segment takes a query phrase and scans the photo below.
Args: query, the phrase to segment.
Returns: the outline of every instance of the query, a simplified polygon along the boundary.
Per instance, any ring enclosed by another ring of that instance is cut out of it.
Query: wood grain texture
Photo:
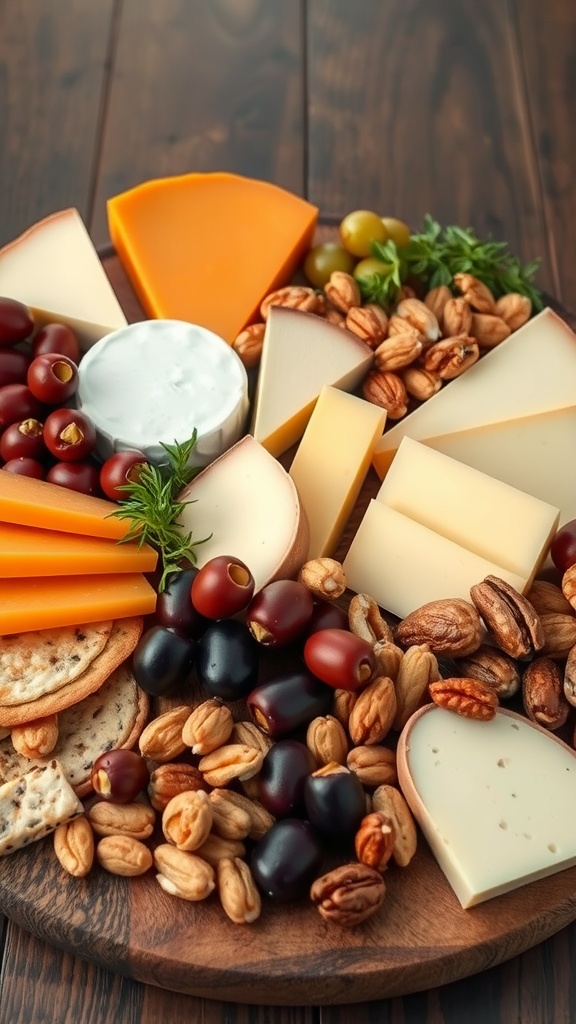
[[[426,211],[444,223],[471,224],[481,234],[507,241],[524,262],[542,256],[541,285],[553,291],[554,277],[550,268],[550,244],[544,221],[541,192],[522,76],[519,72],[519,48],[508,6],[500,0],[486,0],[481,4],[463,4],[456,0],[391,0],[383,5],[367,0],[311,0],[308,5],[309,163],[309,198],[320,205],[323,215],[337,217],[351,208],[371,207],[419,226]],[[532,67],[532,80],[539,82],[542,71]]]
[[[0,245],[10,241],[41,217],[68,206],[76,206],[84,218],[89,218],[94,174],[100,140],[100,117],[106,77],[105,70],[110,38],[114,0],[64,0],[48,5],[41,0],[0,0],[0,230]]]
[[[304,187],[303,166],[303,84],[301,4],[287,0],[192,0],[124,0],[114,66],[110,84],[109,103],[91,228],[97,246],[108,241],[105,213],[106,198],[149,178],[195,171],[226,170],[272,181],[302,195]]]

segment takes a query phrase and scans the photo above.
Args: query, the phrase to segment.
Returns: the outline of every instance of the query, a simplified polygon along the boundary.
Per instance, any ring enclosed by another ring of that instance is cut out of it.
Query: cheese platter
[[[159,885],[151,871],[136,878],[119,877],[97,866],[85,878],[75,878],[63,871],[48,841],[37,842],[9,857],[0,857],[0,911],[44,940],[134,979],[184,993],[239,1002],[286,1005],[316,1005],[367,1001],[415,992],[465,977],[516,955],[551,936],[576,918],[576,866],[570,866],[464,910],[424,839],[406,868],[392,867],[385,873],[386,897],[382,909],[357,928],[339,928],[323,919],[309,900],[278,904],[264,899],[261,916],[251,925],[236,926],[225,917],[215,897],[193,903],[177,899]],[[382,481],[374,468],[367,469],[351,511],[342,519],[340,538],[332,554],[343,564],[371,503],[378,502]],[[147,316],[115,251],[102,254],[102,265],[127,323],[138,324]],[[293,463],[295,449],[292,443],[300,435],[283,435],[279,449],[270,446],[286,469]],[[333,240],[336,233],[334,227],[319,227],[315,241]],[[576,329],[576,318],[556,306],[564,322]],[[2,289],[2,261],[0,257],[0,293]],[[547,497],[537,496],[543,506]],[[484,464],[477,471],[488,473]]]

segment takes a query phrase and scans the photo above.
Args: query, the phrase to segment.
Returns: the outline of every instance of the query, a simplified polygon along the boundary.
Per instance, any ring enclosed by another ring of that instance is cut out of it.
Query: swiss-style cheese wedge
[[[158,553],[146,543],[141,546],[134,542],[122,543],[110,540],[0,522],[0,578],[15,578],[96,573],[151,572],[156,568]]]
[[[30,307],[37,325],[53,322],[65,323],[75,331],[84,350],[106,334],[126,325],[126,319],[83,222],[77,210],[70,208],[56,213],[35,224],[12,242],[0,250],[0,295],[10,296]]]
[[[112,502],[79,493],[51,483],[0,470],[0,521],[82,535],[118,540],[125,537],[130,527],[130,522],[110,516],[118,506]]]
[[[155,612],[156,592],[142,574],[133,573],[99,574],[0,580],[0,635],[4,635],[68,625],[145,615]]]
[[[149,317],[190,321],[215,332],[231,344],[245,324],[254,319],[264,296],[290,279],[311,242],[318,215],[317,207],[270,183],[226,173],[193,173],[144,183],[108,200],[108,221],[112,242],[143,306]]]
[[[355,335],[315,315],[292,308],[277,306],[269,310],[253,411],[251,434],[276,458],[300,439],[307,425],[321,390],[327,384],[345,391],[352,391],[358,385],[373,362],[373,352]]]

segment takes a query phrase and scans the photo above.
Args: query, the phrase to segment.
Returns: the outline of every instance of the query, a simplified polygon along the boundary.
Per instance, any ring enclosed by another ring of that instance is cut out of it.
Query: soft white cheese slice
[[[56,213],[35,224],[20,236],[0,250],[0,294],[14,298],[31,308],[37,326],[52,322],[64,323],[76,332],[82,349],[85,350],[106,334],[124,326],[127,321],[111,286],[85,226],[77,210],[70,208]]]
[[[400,737],[398,748],[398,771],[401,788],[440,866],[464,909],[576,864],[576,753],[557,737],[515,713],[500,708],[491,721],[483,722],[468,719],[430,704],[411,717]]]
[[[200,326],[174,320],[152,320],[137,323],[108,335],[95,344],[80,363],[77,405],[92,419],[97,431],[97,452],[103,460],[120,450],[138,450],[156,464],[166,463],[166,454],[160,443],[185,442],[197,429],[198,441],[190,462],[197,467],[207,465],[238,440],[243,430],[248,410],[248,383],[245,368],[232,348],[218,336]]]

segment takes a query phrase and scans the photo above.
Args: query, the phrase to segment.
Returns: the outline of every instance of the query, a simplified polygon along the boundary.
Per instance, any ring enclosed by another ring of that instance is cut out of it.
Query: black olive
[[[322,863],[323,853],[322,845],[317,833],[309,822],[298,819],[285,819],[275,823],[257,843],[252,853],[251,868],[257,885],[268,896],[278,901],[296,900],[308,894],[311,885],[318,874]]]
[[[246,696],[255,686],[258,676],[260,651],[257,643],[244,623],[234,619],[215,621],[207,628],[197,644],[196,667],[198,677],[210,695],[228,701],[234,701]]]
[[[188,681],[193,669],[196,650],[196,642],[169,628],[159,625],[154,625],[143,634],[132,656],[132,670],[137,683],[147,693],[158,696],[168,693],[177,686]]]
[[[259,798],[266,808],[277,818],[304,815],[304,785],[308,776],[316,767],[316,762],[309,748],[303,743],[293,740],[286,739],[279,741],[272,746],[265,756],[258,777],[258,786]]]
[[[283,737],[303,725],[308,725],[315,717],[327,715],[332,709],[335,691],[304,668],[286,673],[258,686],[248,695],[246,703],[253,720],[261,729],[274,738]]]

